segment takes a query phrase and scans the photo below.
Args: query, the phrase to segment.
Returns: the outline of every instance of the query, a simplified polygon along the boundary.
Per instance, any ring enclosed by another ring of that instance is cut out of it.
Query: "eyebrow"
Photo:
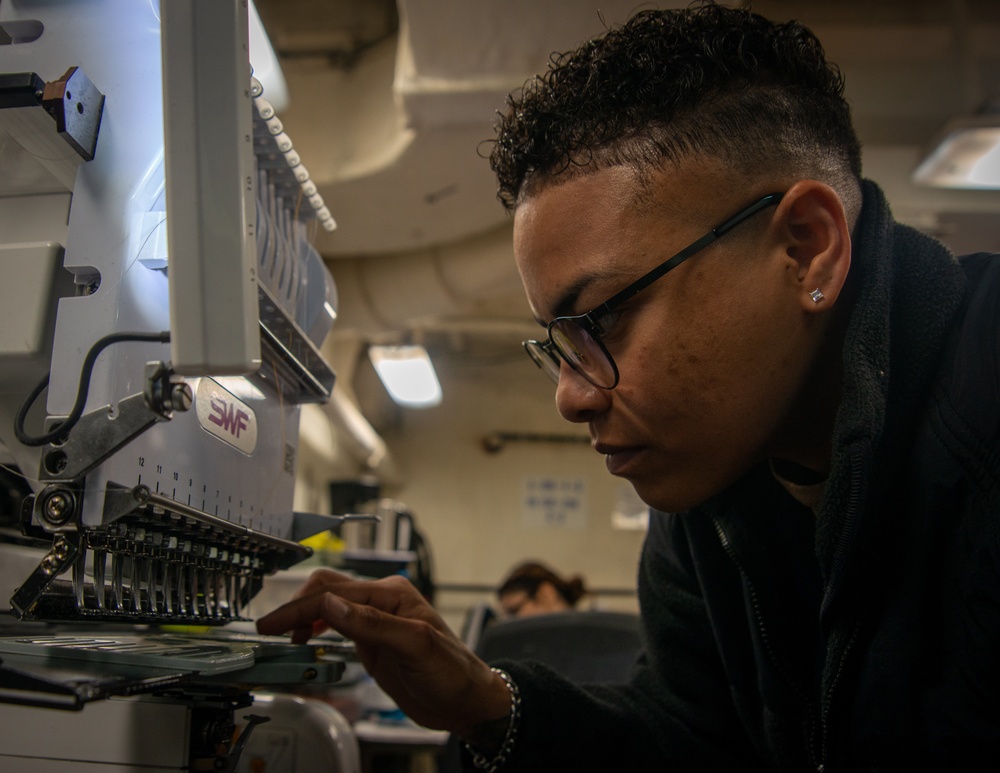
[[[625,272],[619,271],[615,272],[609,271],[602,272],[591,272],[580,277],[563,292],[554,305],[553,310],[555,318],[574,315],[576,305],[580,296],[589,286],[598,281],[616,278],[620,275],[625,275]],[[549,323],[535,317],[536,322],[543,327],[547,327]],[[589,309],[579,312],[586,313]]]

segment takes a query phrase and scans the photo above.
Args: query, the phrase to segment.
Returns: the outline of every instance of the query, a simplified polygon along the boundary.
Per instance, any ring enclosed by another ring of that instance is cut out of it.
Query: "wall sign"
[[[587,486],[583,477],[564,478],[541,476],[533,476],[523,479],[522,512],[522,523],[527,528],[558,528],[583,529],[587,527],[588,515]]]

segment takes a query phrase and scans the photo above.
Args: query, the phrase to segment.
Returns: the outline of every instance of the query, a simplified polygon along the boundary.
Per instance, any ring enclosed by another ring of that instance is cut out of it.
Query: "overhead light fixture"
[[[371,345],[368,350],[369,357],[380,379],[392,398],[397,404],[417,408],[433,407],[441,403],[442,395],[440,384],[426,349],[418,345],[384,346]]]
[[[913,172],[913,181],[919,184],[937,187],[973,189],[1000,189],[1000,103],[998,98],[974,116],[955,120],[945,126],[933,148]]]

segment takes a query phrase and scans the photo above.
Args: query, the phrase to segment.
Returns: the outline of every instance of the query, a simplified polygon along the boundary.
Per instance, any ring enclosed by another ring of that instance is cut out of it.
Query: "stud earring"
[[[822,291],[818,288],[817,288],[812,291],[811,290],[809,294],[811,298],[814,303],[818,303],[823,300],[825,296]]]

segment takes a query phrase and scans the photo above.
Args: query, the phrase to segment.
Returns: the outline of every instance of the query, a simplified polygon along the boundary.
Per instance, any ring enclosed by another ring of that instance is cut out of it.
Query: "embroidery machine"
[[[309,235],[335,224],[251,68],[254,10],[245,0],[89,0],[86,4],[3,0],[0,7],[0,286],[0,462],[27,481],[20,512],[6,513],[0,548],[0,581],[11,612],[0,629],[0,762],[17,759],[18,770],[63,771],[87,761],[109,769],[236,770],[249,731],[234,743],[233,732],[260,686],[337,681],[345,659],[327,649],[262,639],[238,627],[265,577],[310,555],[300,541],[337,523],[334,517],[292,512],[300,405],[329,398],[335,377],[319,349],[335,318],[337,291]],[[340,738],[324,761],[335,771],[357,768],[349,729],[318,709],[322,733]],[[269,717],[246,714],[249,729]]]

